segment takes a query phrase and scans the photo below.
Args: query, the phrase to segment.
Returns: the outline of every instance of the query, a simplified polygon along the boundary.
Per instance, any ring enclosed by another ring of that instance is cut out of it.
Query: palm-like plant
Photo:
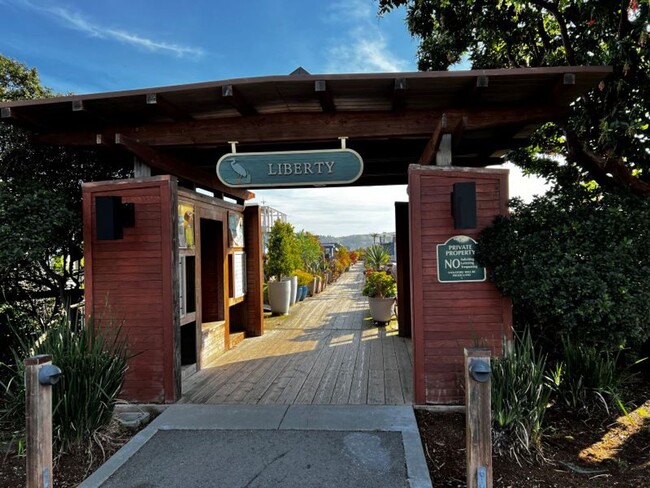
[[[365,255],[365,266],[375,271],[378,271],[390,261],[390,255],[383,246],[379,245],[374,245],[366,249]]]

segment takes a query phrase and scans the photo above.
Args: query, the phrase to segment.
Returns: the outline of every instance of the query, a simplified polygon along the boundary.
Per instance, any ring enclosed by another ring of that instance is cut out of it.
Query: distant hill
[[[382,233],[375,239],[369,234],[361,234],[337,237],[329,235],[319,236],[321,243],[338,243],[344,246],[349,250],[353,250],[370,246],[381,241],[386,242],[391,242],[393,238],[391,233]]]

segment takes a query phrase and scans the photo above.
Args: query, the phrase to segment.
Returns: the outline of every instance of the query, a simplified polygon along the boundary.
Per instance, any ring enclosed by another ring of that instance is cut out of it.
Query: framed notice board
[[[246,293],[246,252],[234,252],[232,255],[232,298],[238,298],[243,297]]]

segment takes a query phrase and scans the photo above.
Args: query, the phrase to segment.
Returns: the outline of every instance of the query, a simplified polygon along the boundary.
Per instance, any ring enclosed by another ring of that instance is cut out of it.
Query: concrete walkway
[[[222,487],[232,488],[245,487],[366,487],[371,488],[430,487],[431,483],[412,406],[324,405],[179,405],[169,407],[83,483],[81,488]]]

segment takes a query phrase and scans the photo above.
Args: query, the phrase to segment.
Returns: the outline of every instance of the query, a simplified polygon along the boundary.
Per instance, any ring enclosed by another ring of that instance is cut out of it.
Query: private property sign
[[[216,169],[217,175],[221,182],[230,187],[253,188],[303,186],[322,186],[336,184],[350,184],[360,177],[363,171],[363,162],[361,156],[356,152],[350,149],[331,150],[280,152],[248,153],[228,153],[219,159]]]
[[[475,260],[476,242],[471,238],[467,236],[456,236],[449,239],[443,244],[437,244],[437,267],[438,281],[442,283],[467,282],[482,282],[486,280],[486,273],[485,268],[480,266]]]

